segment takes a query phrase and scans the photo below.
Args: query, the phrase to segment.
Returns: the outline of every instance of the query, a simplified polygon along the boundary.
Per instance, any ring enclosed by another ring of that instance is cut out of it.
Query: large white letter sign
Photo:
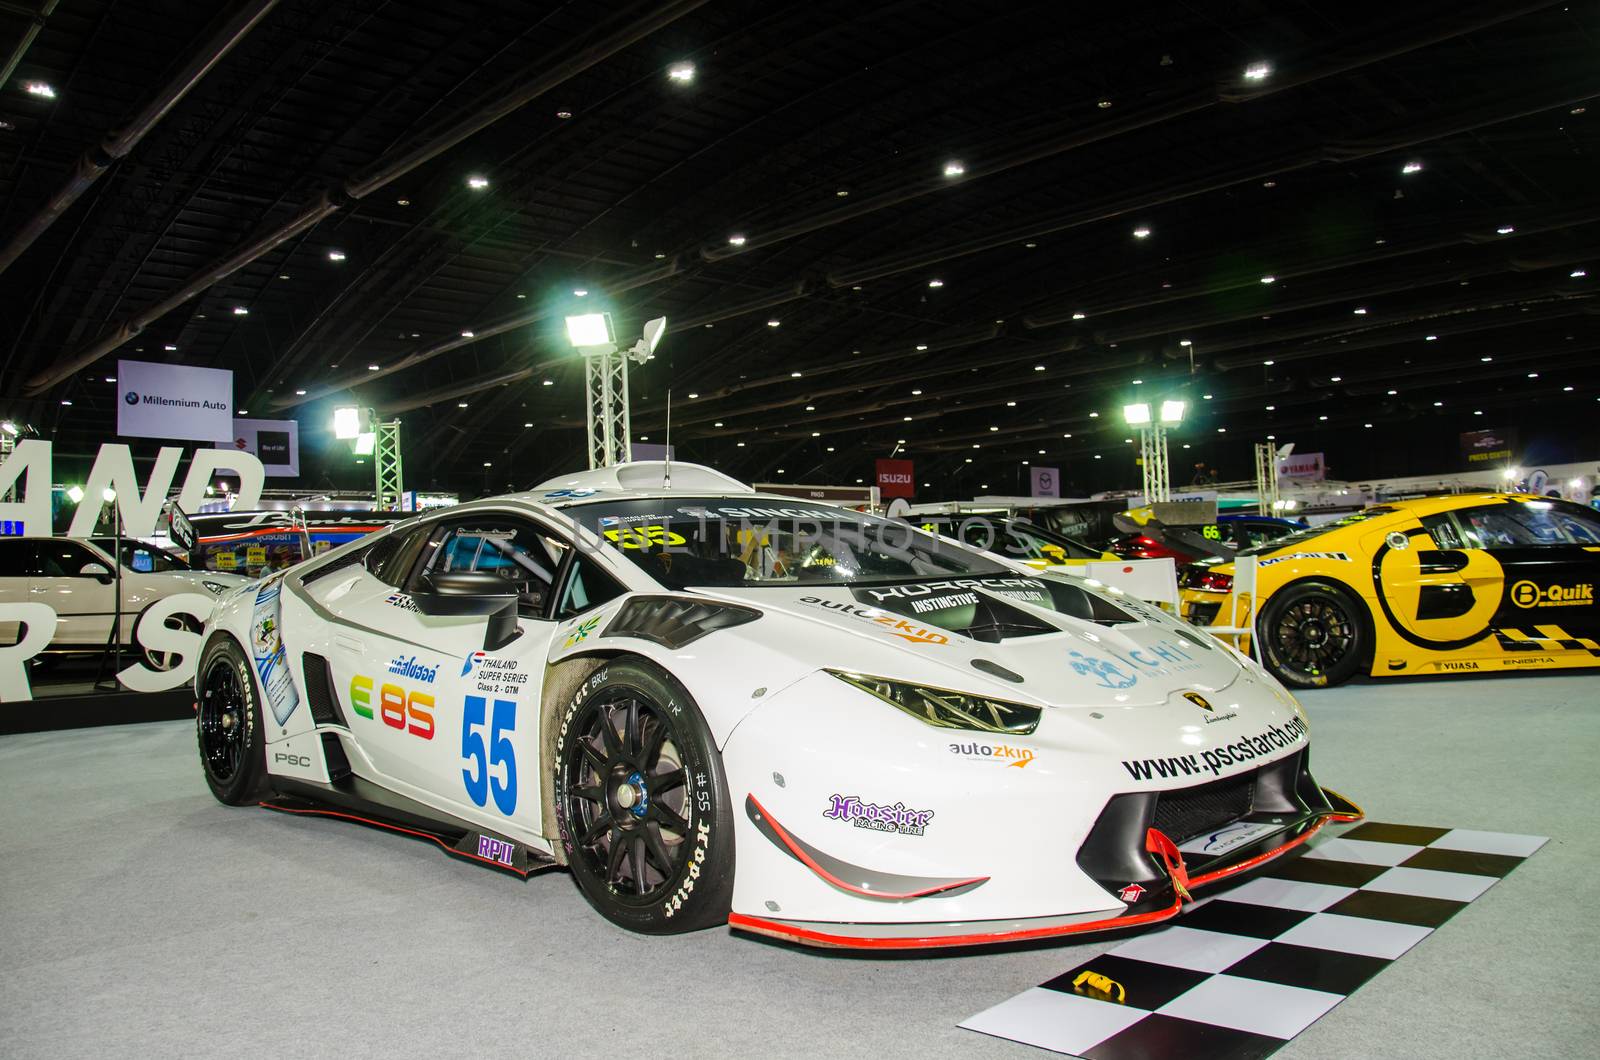
[[[57,619],[53,609],[43,603],[20,603],[0,604],[0,623],[20,622],[26,630],[16,644],[0,648],[0,701],[8,702],[32,700],[26,669],[27,661],[46,648],[54,635]]]
[[[126,444],[108,443],[101,446],[84,487],[84,500],[77,506],[67,536],[81,538],[93,536],[104,505],[103,493],[107,486],[115,490],[117,507],[121,514],[122,533],[130,537],[148,537],[152,535],[181,458],[182,450],[177,447],[161,447],[149,477],[147,486],[141,495],[130,448]]]
[[[180,656],[168,670],[156,671],[141,664],[127,667],[116,675],[122,684],[131,691],[147,693],[175,688],[193,681],[202,647],[202,634],[168,624],[169,620],[180,614],[192,617],[198,626],[203,626],[216,604],[216,598],[202,593],[182,593],[164,598],[151,605],[140,618],[134,638],[144,650]]]
[[[199,512],[205,497],[205,488],[218,470],[231,470],[239,475],[240,483],[233,506],[234,510],[249,511],[258,508],[265,477],[264,465],[256,455],[244,452],[216,449],[204,449],[195,451],[178,503],[185,512]]]
[[[14,536],[22,534],[45,536],[51,535],[52,442],[28,438],[18,443],[12,453],[0,467],[0,496],[6,495],[22,479],[19,501],[0,503],[0,522],[22,524],[5,528]]]

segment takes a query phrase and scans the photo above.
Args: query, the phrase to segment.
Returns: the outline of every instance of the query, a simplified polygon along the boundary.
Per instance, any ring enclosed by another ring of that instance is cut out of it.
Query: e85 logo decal
[[[385,683],[378,690],[378,715],[387,726],[407,732],[430,741],[436,732],[433,711],[435,700],[431,694],[416,690],[409,690],[397,685]],[[370,719],[374,718],[373,701],[374,682],[371,677],[357,674],[353,677],[350,689],[350,697],[353,708],[358,715]]]

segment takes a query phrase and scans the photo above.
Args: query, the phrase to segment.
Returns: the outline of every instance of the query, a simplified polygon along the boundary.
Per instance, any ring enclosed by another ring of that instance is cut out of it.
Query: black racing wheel
[[[586,898],[602,915],[623,928],[649,934],[679,933],[725,923],[731,906],[734,858],[734,822],[721,762],[707,725],[687,691],[666,671],[640,658],[605,663],[582,684],[561,717],[556,746],[555,802],[560,836],[570,869]]]
[[[1359,603],[1348,591],[1331,583],[1312,581],[1295,584],[1271,597],[1256,626],[1261,639],[1262,655],[1266,667],[1286,685],[1303,688],[1326,687],[1344,682],[1356,673],[1369,649],[1367,627]]]
[[[206,780],[215,798],[227,805],[239,805],[257,802],[265,788],[265,749],[251,664],[243,651],[230,637],[215,637],[202,655],[198,670],[200,694],[197,715],[198,745]]]

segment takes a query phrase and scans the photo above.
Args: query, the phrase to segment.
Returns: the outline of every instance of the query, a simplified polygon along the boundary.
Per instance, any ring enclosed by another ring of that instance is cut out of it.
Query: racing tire
[[[1262,659],[1267,669],[1287,686],[1302,688],[1330,687],[1344,682],[1357,673],[1369,651],[1370,626],[1361,604],[1346,589],[1328,582],[1310,581],[1296,584],[1271,596],[1257,624]]]
[[[734,877],[734,816],[720,757],[707,724],[688,691],[665,670],[645,660],[636,658],[608,661],[590,674],[561,713],[555,748],[555,811],[567,864],[586,899],[603,916],[620,927],[644,934],[677,934],[725,923],[730,912]]]
[[[196,715],[198,748],[207,785],[219,801],[230,806],[257,803],[266,790],[265,747],[251,662],[240,647],[229,637],[215,637],[202,653],[197,672],[198,702]]]

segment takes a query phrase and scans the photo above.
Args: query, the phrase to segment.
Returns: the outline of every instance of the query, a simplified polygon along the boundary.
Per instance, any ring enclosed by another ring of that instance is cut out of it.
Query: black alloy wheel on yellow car
[[[1286,685],[1301,688],[1325,687],[1342,683],[1359,671],[1370,648],[1369,622],[1360,604],[1346,589],[1327,582],[1310,581],[1293,585],[1273,595],[1265,608],[1257,627],[1261,638],[1262,657],[1266,667]]]

